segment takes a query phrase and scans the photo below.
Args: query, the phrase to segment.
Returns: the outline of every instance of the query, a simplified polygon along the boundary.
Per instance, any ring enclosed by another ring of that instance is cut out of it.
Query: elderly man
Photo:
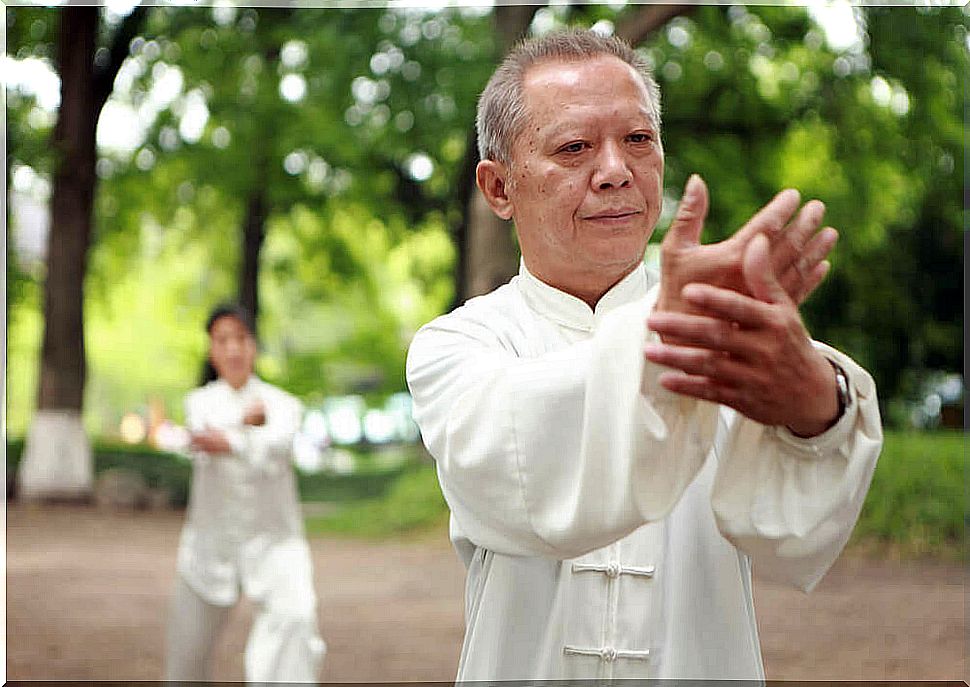
[[[677,216],[663,243],[660,281],[646,270],[641,257],[661,210],[663,165],[658,90],[644,62],[624,43],[587,32],[569,32],[532,40],[515,48],[492,77],[480,100],[478,186],[497,216],[515,221],[523,258],[519,274],[509,283],[422,327],[408,351],[408,378],[417,418],[451,510],[451,538],[467,568],[466,629],[458,680],[609,678],[763,678],[763,669],[752,602],[751,571],[810,590],[824,574],[845,544],[861,507],[882,441],[873,381],[851,358],[808,338],[795,305],[823,278],[836,232],[819,228],[824,207],[813,201],[801,208],[795,191],[781,192],[727,242],[701,246],[699,240],[708,200],[702,180],[690,179]]]

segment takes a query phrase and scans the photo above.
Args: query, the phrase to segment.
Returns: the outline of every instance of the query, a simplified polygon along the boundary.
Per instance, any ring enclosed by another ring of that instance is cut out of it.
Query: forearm
[[[805,589],[811,588],[835,560],[851,533],[863,503],[882,443],[882,431],[874,385],[869,375],[850,359],[828,347],[818,345],[822,353],[845,369],[849,384],[849,402],[839,422],[820,435],[806,440],[795,436],[784,428],[764,426],[738,415],[723,426],[718,445],[718,472],[711,504],[723,534],[753,558],[755,569],[761,575],[789,582]]]

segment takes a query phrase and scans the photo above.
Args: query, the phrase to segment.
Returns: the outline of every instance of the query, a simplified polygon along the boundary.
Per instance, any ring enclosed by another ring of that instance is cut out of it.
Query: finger
[[[818,267],[832,250],[838,239],[838,232],[829,226],[815,234],[803,248],[801,256],[793,260],[786,270],[775,273],[780,275],[778,280],[795,303],[800,303],[820,282],[819,277],[824,277],[827,272],[828,268],[824,268],[820,275]]]
[[[656,364],[675,369],[692,376],[704,377],[715,383],[732,386],[742,383],[751,377],[751,372],[744,364],[720,352],[696,347],[649,344],[644,349],[645,358]]]
[[[826,227],[814,235],[807,244],[803,253],[803,258],[816,264],[820,262],[826,258],[835,246],[839,238],[839,234],[837,230],[832,227]]]
[[[720,384],[704,376],[689,375],[684,373],[671,371],[659,374],[658,380],[661,386],[669,391],[701,400],[728,405],[740,410],[737,406],[738,402],[738,392],[730,387]]]
[[[692,283],[684,287],[682,294],[685,300],[699,313],[731,322],[737,322],[742,329],[760,329],[771,323],[771,306],[759,300],[729,289],[724,289],[701,283]]]
[[[821,223],[825,208],[821,201],[813,200],[804,205],[789,224],[771,238],[771,255],[776,274],[782,275],[791,267],[794,262],[802,256],[806,247]]]
[[[790,302],[788,295],[775,276],[769,254],[769,241],[764,235],[758,235],[752,239],[746,248],[742,260],[742,274],[749,292],[756,298],[767,303],[781,303]]]
[[[676,248],[690,247],[699,244],[704,222],[708,211],[708,193],[706,185],[700,176],[696,174],[692,174],[686,183],[684,193],[674,219],[664,238],[664,244]]]
[[[777,194],[772,200],[761,209],[735,234],[734,239],[746,243],[757,234],[766,233],[770,237],[778,233],[785,225],[799,206],[800,198],[798,191],[791,189],[785,189]]]
[[[830,270],[831,264],[827,261],[823,261],[814,268],[808,278],[804,281],[801,289],[794,301],[798,305],[804,302],[811,293],[817,288],[827,275]]]
[[[687,346],[699,346],[732,354],[745,356],[749,350],[745,341],[748,334],[733,322],[714,317],[672,312],[653,312],[647,320],[648,327],[660,335],[665,343]]]

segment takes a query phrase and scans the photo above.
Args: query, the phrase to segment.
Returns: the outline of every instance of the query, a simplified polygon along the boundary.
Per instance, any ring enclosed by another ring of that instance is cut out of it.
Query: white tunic
[[[300,589],[297,614],[313,614],[316,601],[313,595],[311,558],[304,535],[293,471],[290,462],[293,438],[302,420],[302,405],[295,397],[253,376],[237,391],[221,379],[189,392],[185,400],[186,424],[190,431],[199,431],[208,427],[222,430],[233,447],[232,456],[209,456],[204,453],[195,453],[190,497],[178,552],[177,571],[201,598],[215,605],[231,605],[237,601],[240,585],[248,597],[261,601],[270,589],[281,585]],[[261,399],[267,420],[263,426],[246,426],[241,422],[248,405]]]
[[[762,679],[763,670],[751,593],[751,570],[810,590],[826,572],[847,540],[863,502],[882,441],[875,389],[870,376],[845,355],[818,343],[823,353],[843,367],[849,378],[851,401],[842,419],[824,434],[806,441],[781,428],[760,425],[726,408],[669,393],[656,382],[661,368],[643,359],[647,316],[656,297],[655,278],[641,266],[604,295],[593,312],[584,302],[540,282],[523,267],[510,283],[424,326],[411,342],[407,370],[416,419],[436,463],[441,487],[451,510],[451,538],[468,571],[466,586],[466,633],[459,666],[458,680],[613,678]]]

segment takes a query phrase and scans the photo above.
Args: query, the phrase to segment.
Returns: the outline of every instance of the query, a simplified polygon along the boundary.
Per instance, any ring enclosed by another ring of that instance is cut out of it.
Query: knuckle
[[[790,248],[796,252],[801,252],[804,246],[804,242],[801,239],[796,231],[787,231],[784,235],[784,240],[790,247]]]

